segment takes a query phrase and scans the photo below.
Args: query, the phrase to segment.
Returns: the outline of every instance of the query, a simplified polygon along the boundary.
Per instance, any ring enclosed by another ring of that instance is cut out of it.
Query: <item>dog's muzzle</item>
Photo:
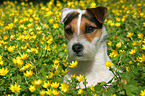
[[[74,44],[72,47],[72,49],[79,57],[79,55],[83,50],[84,48],[82,44],[76,43],[78,44]]]

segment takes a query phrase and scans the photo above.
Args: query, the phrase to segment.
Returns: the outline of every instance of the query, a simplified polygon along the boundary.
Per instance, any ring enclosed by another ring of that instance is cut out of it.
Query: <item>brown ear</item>
[[[107,8],[105,7],[99,7],[95,8],[87,8],[86,10],[92,13],[93,13],[93,14],[100,23],[104,23],[104,21],[107,16]]]

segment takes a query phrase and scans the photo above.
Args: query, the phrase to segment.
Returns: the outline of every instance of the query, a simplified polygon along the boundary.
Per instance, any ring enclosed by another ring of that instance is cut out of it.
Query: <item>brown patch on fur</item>
[[[102,23],[99,23],[95,17],[94,16],[94,15],[88,13],[88,11],[86,11],[85,14],[84,13],[81,19],[80,30],[79,35],[83,36],[84,38],[90,42],[91,42],[95,39],[93,38],[99,38],[102,34]],[[78,21],[78,17],[74,17],[76,18],[72,19],[71,22],[68,22],[66,26],[65,24],[65,29],[70,28],[71,28],[71,29],[73,33],[71,35],[66,32],[65,33],[65,37],[70,41],[74,36],[78,35],[78,31],[77,33],[78,29],[77,23]],[[85,32],[86,30],[86,25],[88,26],[97,27],[97,29],[96,29],[92,32],[91,33],[87,33]],[[77,16],[78,12],[76,12],[72,14],[72,17],[76,15]],[[69,20],[67,20],[69,21],[71,21]]]
[[[69,28],[70,26],[73,33],[74,34],[70,35],[65,32],[65,37],[70,41],[73,37],[74,36],[77,34],[77,30],[78,28],[77,24],[78,18],[76,18],[72,20],[69,24],[65,26],[65,29]]]
[[[93,32],[89,33],[85,33],[85,31],[86,27],[85,29],[86,25],[96,27],[98,26],[94,23],[83,17],[81,22],[80,29],[80,33],[84,38],[90,42],[92,42],[94,39],[95,38],[97,37],[98,39],[102,34],[102,29],[95,29]]]
[[[92,13],[93,13],[96,18],[100,23],[104,23],[104,21],[107,16],[107,14],[108,12],[106,7],[99,7],[95,8],[87,8],[86,10],[91,12]]]
[[[71,12],[73,13],[69,13],[65,18],[64,21],[64,25],[69,25],[70,22],[74,19],[78,17],[79,13],[77,12]]]

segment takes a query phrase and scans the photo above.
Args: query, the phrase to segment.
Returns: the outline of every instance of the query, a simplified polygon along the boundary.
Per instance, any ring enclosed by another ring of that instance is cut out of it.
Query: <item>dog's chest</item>
[[[87,86],[95,85],[99,82],[106,81],[104,82],[108,82],[113,76],[112,71],[111,73],[107,67],[106,67],[105,63],[106,59],[104,58],[108,58],[107,53],[105,56],[105,53],[103,49],[104,48],[100,48],[100,52],[97,53],[94,60],[87,61],[83,61],[79,62],[77,67],[76,69],[72,69],[68,68],[70,70],[68,74],[67,75],[68,79],[71,80],[71,74],[74,75],[72,74],[78,75],[80,74],[85,76],[87,80],[88,83]],[[83,83],[80,83],[80,85],[83,89],[84,87]]]

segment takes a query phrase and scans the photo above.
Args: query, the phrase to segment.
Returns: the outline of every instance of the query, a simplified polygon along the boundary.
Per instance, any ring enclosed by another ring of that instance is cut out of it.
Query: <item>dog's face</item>
[[[69,57],[73,60],[83,61],[87,60],[91,60],[95,55],[97,51],[98,43],[101,38],[102,34],[103,23],[107,15],[107,8],[103,7],[99,7],[95,8],[89,8],[85,10],[74,9],[66,8],[63,9],[61,15],[61,22],[64,21],[64,23],[65,37],[68,42],[68,48],[67,46],[68,52]]]

